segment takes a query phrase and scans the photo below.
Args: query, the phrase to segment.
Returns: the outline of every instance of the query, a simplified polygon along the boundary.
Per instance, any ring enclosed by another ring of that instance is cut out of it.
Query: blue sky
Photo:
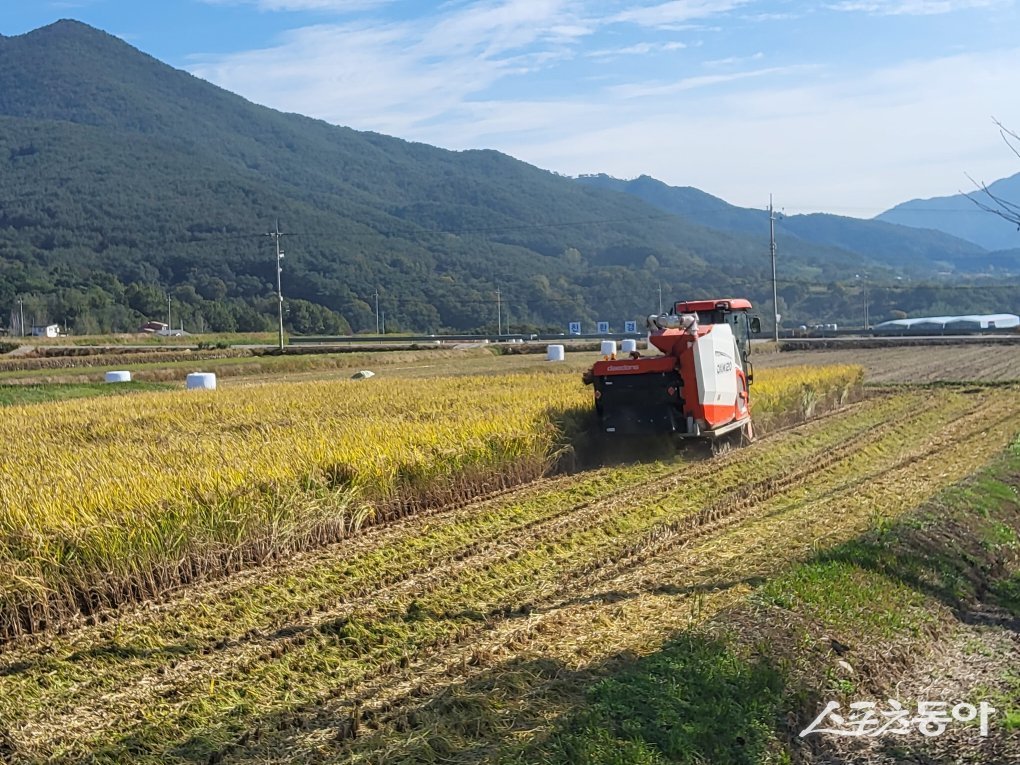
[[[148,53],[264,105],[453,149],[494,148],[563,174],[605,172],[624,179],[646,173],[674,185],[692,185],[743,206],[764,207],[770,192],[787,212],[824,211],[867,217],[904,200],[970,190],[966,174],[988,182],[1020,171],[1020,163],[1002,142],[991,117],[1020,128],[1020,13],[1015,0],[831,0],[825,3],[737,0],[457,0],[442,2],[393,0],[1,0],[0,34],[20,34],[60,18],[75,18],[115,34]]]

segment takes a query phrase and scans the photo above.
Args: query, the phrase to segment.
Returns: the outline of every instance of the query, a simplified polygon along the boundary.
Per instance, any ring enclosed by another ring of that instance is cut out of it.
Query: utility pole
[[[864,314],[864,329],[866,332],[870,325],[868,283],[868,274],[856,274],[855,278],[860,280],[862,285],[863,304]]]
[[[663,312],[662,301],[662,293],[661,280],[658,284],[658,304],[659,308],[658,312],[660,316]]]
[[[172,332],[171,307],[171,295],[169,290],[167,295],[168,309],[168,315],[167,325],[168,335]]]
[[[385,311],[383,311],[381,315],[381,330],[382,334],[385,334]]]
[[[868,286],[866,281],[864,287],[864,327],[867,331],[870,325],[869,308],[869,303]]]
[[[20,333],[21,337],[25,337],[25,329],[24,310],[23,299],[19,297],[20,328]]]
[[[777,274],[776,261],[775,221],[776,221],[773,204],[772,195],[770,194],[769,212],[770,228],[770,245],[772,276],[774,318],[774,341],[778,343],[779,339],[779,328],[780,316],[778,310]]]
[[[501,307],[501,293],[499,288],[497,287],[496,291],[497,307],[497,336],[500,336],[502,332]]]
[[[375,299],[375,308],[376,330],[376,334],[379,335],[380,333],[380,322],[379,301],[379,297],[378,288],[376,288],[374,293]]]
[[[269,234],[273,239],[275,244],[276,260],[276,279],[278,306],[279,351],[283,352],[284,347],[283,306],[282,283],[282,260],[285,253],[281,250],[280,243],[281,233],[279,227],[279,220],[277,219],[274,231]]]

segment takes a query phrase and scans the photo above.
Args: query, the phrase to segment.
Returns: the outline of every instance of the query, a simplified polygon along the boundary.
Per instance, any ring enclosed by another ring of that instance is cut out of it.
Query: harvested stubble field
[[[779,352],[754,357],[756,367],[765,368],[792,365],[858,364],[864,366],[868,383],[912,384],[940,382],[1004,382],[1020,380],[1020,344],[983,344],[968,342],[959,344],[922,347],[899,347],[864,349],[835,349]]]
[[[640,657],[666,656],[678,635],[704,624],[801,561],[895,520],[995,458],[1020,430],[1015,388],[895,390],[876,394],[832,414],[819,414],[852,394],[860,373],[847,369],[759,370],[755,414],[770,435],[748,448],[705,461],[663,459],[540,478],[589,402],[572,373],[428,380],[373,380],[368,385],[308,383],[240,388],[226,396],[139,394],[125,410],[123,399],[9,409],[41,430],[39,457],[59,460],[46,483],[24,470],[0,486],[22,490],[20,498],[4,493],[6,586],[7,636],[0,648],[0,758],[15,762],[605,762],[609,752],[572,732],[570,717],[589,702],[589,686]],[[664,758],[652,752],[612,750],[618,762],[713,761],[711,752],[692,750]],[[767,750],[742,745],[714,761],[771,762]],[[380,522],[351,534],[372,504]],[[713,664],[713,683],[744,688]],[[52,491],[63,479],[97,492]],[[778,427],[814,409],[816,419],[785,429]],[[78,458],[58,463],[73,435]],[[10,512],[35,497],[35,512]],[[768,683],[743,690],[768,697]],[[718,686],[702,688],[716,705]],[[501,480],[508,463],[520,472]]]
[[[176,350],[168,348],[155,352],[145,352],[138,350],[129,353],[101,354],[75,353],[63,355],[21,356],[10,358],[0,358],[0,374],[9,379],[17,379],[18,375],[28,372],[45,372],[52,373],[57,370],[89,370],[81,374],[90,374],[101,380],[103,371],[126,366],[162,365],[183,362],[193,362],[204,364],[227,358],[241,358],[250,356],[249,352],[226,349],[222,350]]]

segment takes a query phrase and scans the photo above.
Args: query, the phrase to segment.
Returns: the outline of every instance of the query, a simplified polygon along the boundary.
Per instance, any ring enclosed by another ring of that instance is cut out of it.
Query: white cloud
[[[891,16],[896,15],[939,15],[967,9],[987,7],[998,4],[998,0],[848,0],[828,6],[834,10],[849,12],[862,12],[870,14]]]
[[[687,48],[687,44],[679,41],[661,43],[643,42],[628,46],[590,51],[584,55],[590,58],[599,58],[603,59],[622,56],[637,55],[641,56],[665,52],[679,51]]]
[[[646,99],[678,94],[687,91],[731,83],[743,80],[772,76],[782,76],[804,71],[810,67],[799,65],[785,67],[772,67],[721,74],[691,76],[664,83],[654,83],[644,82],[610,87],[609,92],[622,99]]]
[[[752,21],[760,22],[783,21],[789,21],[802,18],[804,14],[791,12],[765,12],[761,13],[747,14],[742,18]]]
[[[595,3],[581,0],[488,0],[447,3],[439,13],[402,21],[354,20],[289,31],[272,48],[197,60],[191,71],[257,102],[351,126],[454,149],[495,148],[561,173],[607,172],[622,178],[647,173],[677,185],[694,185],[739,204],[756,206],[773,190],[788,210],[828,210],[868,216],[908,198],[954,192],[966,183],[964,171],[989,180],[1020,170],[1001,144],[988,115],[995,114],[1007,124],[1020,127],[1020,104],[1011,98],[1020,68],[1020,47],[944,56],[878,68],[864,64],[841,72],[787,55],[771,67],[755,66],[763,54],[712,46],[717,58],[699,62],[693,55],[697,40],[665,39],[660,25],[710,18],[744,3],[720,1],[664,3],[600,17],[590,12]],[[654,11],[620,24],[621,14]],[[639,59],[677,50],[645,66]],[[559,65],[552,79],[544,71]]]
[[[723,14],[747,4],[750,0],[670,0],[672,1],[650,6],[637,6],[623,11],[610,18],[614,21],[630,23],[648,27],[673,29],[677,26]]]
[[[576,11],[572,0],[501,0],[449,7],[446,13],[426,21],[377,22],[351,22],[308,27],[287,33],[276,47],[201,60],[190,68],[193,73],[261,103],[365,129],[413,137],[419,125],[433,124],[444,117],[453,119],[466,100],[477,96],[499,80],[522,75],[573,55],[577,41],[591,32],[591,26]]]
[[[96,4],[100,0],[51,0],[46,4],[51,8],[61,11],[81,9],[89,7]]]
[[[868,217],[907,199],[954,193],[968,185],[964,172],[990,180],[1020,171],[1016,158],[1005,149],[989,116],[994,113],[1006,124],[1020,125],[1020,106],[1002,95],[1015,89],[1016,72],[1020,70],[1020,48],[910,62],[881,70],[801,84],[787,83],[724,93],[692,93],[651,114],[644,100],[629,107],[619,105],[586,115],[585,130],[560,135],[541,142],[507,137],[502,149],[544,167],[571,174],[605,172],[622,178],[647,173],[676,185],[692,185],[741,205],[760,207],[772,191],[789,212],[818,210]]]
[[[214,5],[253,5],[264,11],[274,12],[283,11],[306,11],[333,12],[345,14],[375,9],[391,4],[394,0],[202,0],[202,2]]]
[[[702,66],[706,68],[727,68],[744,64],[750,62],[758,61],[764,59],[764,53],[759,51],[749,56],[735,56],[718,59],[709,60],[702,62]]]

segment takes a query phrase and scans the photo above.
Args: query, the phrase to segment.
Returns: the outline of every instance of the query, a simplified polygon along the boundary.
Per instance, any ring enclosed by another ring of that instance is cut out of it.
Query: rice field
[[[0,749],[14,762],[182,763],[601,762],[635,735],[627,720],[641,721],[642,698],[614,699],[599,708],[618,729],[571,720],[570,713],[585,710],[587,692],[615,672],[614,667],[654,656],[650,686],[682,693],[692,676],[669,652],[677,635],[745,601],[761,583],[781,577],[789,567],[877,528],[885,528],[1014,444],[1020,426],[1015,391],[999,388],[896,390],[855,402],[834,415],[781,429],[747,448],[704,461],[662,461],[603,467],[574,475],[551,476],[472,504],[424,512],[263,568],[192,585],[155,606],[123,610],[110,618],[8,643],[0,653]],[[680,708],[651,707],[649,713],[677,732],[743,711],[759,687],[720,671],[732,663],[706,664],[697,693]],[[620,762],[699,762],[694,756],[621,756]],[[702,761],[764,762],[733,746],[736,757],[702,755]],[[880,592],[904,597],[878,606],[917,605],[891,585]],[[811,402],[801,386],[787,401]],[[735,695],[736,707],[719,710],[718,701]],[[859,634],[837,633],[857,650]],[[596,727],[617,738],[596,739]]]
[[[219,576],[351,536],[365,525],[461,502],[539,478],[551,469],[560,453],[583,437],[590,409],[590,393],[573,373],[557,373],[422,379],[374,379],[271,384],[206,393],[169,392],[8,407],[0,427],[0,438],[19,447],[0,454],[0,639],[47,629],[76,614],[88,615],[124,602],[157,596],[183,584]],[[857,367],[803,368],[760,372],[755,384],[755,414],[759,431],[849,400],[862,381]]]

